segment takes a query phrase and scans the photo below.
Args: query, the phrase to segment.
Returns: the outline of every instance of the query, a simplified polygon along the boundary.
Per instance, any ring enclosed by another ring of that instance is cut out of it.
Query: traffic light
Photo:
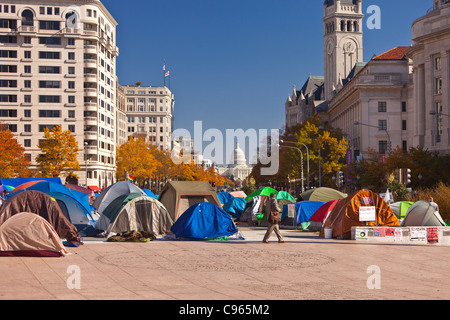
[[[345,182],[344,177],[344,173],[343,171],[339,171],[338,174],[338,186],[343,186]]]
[[[409,185],[411,182],[411,169],[407,168],[409,169],[406,169],[406,185]]]

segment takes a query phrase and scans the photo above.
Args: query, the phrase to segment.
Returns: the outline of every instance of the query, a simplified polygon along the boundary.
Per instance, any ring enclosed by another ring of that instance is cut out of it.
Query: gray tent
[[[95,228],[100,231],[104,231],[106,235],[113,233],[120,233],[130,231],[147,232],[156,237],[163,235],[169,232],[173,222],[164,206],[157,200],[151,197],[141,195],[138,193],[128,193],[120,196],[110,203],[103,212],[96,224]]]
[[[426,201],[420,200],[412,205],[408,210],[405,218],[402,223],[402,226],[446,226],[446,225],[439,213],[430,203]]]
[[[120,181],[110,186],[102,191],[98,197],[94,201],[93,205],[99,214],[101,215],[102,213],[110,203],[120,196],[131,193],[139,193],[143,195],[147,195],[144,191],[135,185],[129,182],[125,181]]]

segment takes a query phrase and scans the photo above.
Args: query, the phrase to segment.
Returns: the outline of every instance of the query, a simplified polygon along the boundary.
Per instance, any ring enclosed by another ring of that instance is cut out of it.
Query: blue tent
[[[54,198],[57,202],[61,210],[68,220],[74,225],[81,236],[96,236],[97,232],[94,228],[91,213],[86,210],[77,200],[68,195],[57,192],[48,192],[47,194]]]
[[[0,179],[0,184],[2,185],[6,185],[14,187],[16,187],[24,183],[32,181],[48,181],[62,185],[61,179],[59,177],[57,178],[16,178],[4,179]]]
[[[239,221],[244,210],[246,203],[245,199],[243,198],[232,198],[228,202],[227,201],[223,207],[223,210],[230,214],[233,214]]]
[[[203,240],[219,238],[232,235],[238,232],[238,231],[234,223],[229,214],[216,205],[211,203],[202,202],[192,206],[183,213],[171,227],[171,231],[177,238],[198,239],[203,239]]]
[[[295,205],[295,224],[306,223],[310,222],[310,220],[309,220],[314,213],[324,204],[326,204],[324,202],[314,201],[302,201],[291,205]],[[288,208],[289,204],[283,206],[282,216],[282,220],[285,218],[288,212]]]
[[[89,197],[87,193],[80,192],[66,187],[61,184],[49,181],[43,181],[35,184],[25,189],[8,195],[9,198],[15,195],[20,192],[22,192],[25,190],[34,190],[42,192],[47,194],[51,193],[58,193],[66,195],[71,197],[78,202],[80,206],[84,208],[86,212],[90,214],[90,210]]]
[[[234,196],[227,192],[219,192],[217,195],[221,204],[223,205],[227,203],[230,200],[234,198]]]

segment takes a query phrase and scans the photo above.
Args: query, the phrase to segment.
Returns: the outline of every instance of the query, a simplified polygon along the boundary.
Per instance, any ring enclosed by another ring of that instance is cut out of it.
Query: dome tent
[[[439,213],[428,201],[420,200],[410,206],[404,219],[402,222],[402,226],[406,227],[409,226],[446,226],[446,225]]]
[[[50,223],[40,216],[33,213],[26,212],[22,212],[8,218],[0,227],[0,256],[16,256],[39,257],[60,257],[69,254],[58,235]]]
[[[216,192],[207,181],[170,181],[165,186],[160,195],[159,200],[165,207],[168,211],[171,217],[174,222],[190,207],[195,204],[203,202],[208,202],[220,206],[220,201]]]
[[[324,237],[324,228],[333,228],[332,236],[345,239],[350,239],[351,235],[351,230],[353,226],[362,226],[366,225],[366,222],[359,221],[359,213],[360,207],[375,207],[376,221],[367,222],[367,226],[400,226],[399,221],[388,204],[377,194],[369,190],[364,189],[353,193],[344,199],[340,199],[335,206],[326,219],[320,234],[320,236]]]
[[[144,231],[149,233],[156,237],[166,234],[170,229],[173,223],[165,207],[157,200],[151,197],[137,193],[129,193],[118,197],[108,205],[102,213],[95,226],[98,231],[103,232],[107,235],[111,233],[120,233],[128,231],[136,231],[140,232]]]
[[[252,193],[245,198],[247,202],[248,201],[252,198],[256,196],[266,196],[271,197],[269,196],[273,193],[278,193],[278,191],[270,187],[266,187],[259,189]]]
[[[119,181],[112,185],[102,191],[94,201],[93,205],[100,215],[103,211],[108,205],[118,197],[125,194],[134,193],[139,193],[142,195],[147,195],[144,191],[137,186],[127,181]]]
[[[42,192],[34,190],[23,191],[12,197],[7,199],[3,204],[0,210],[0,225],[2,224],[13,215],[24,212],[30,212],[39,215],[49,222],[55,230],[60,238],[66,239],[69,244],[77,245],[81,244],[81,237],[76,228],[64,215],[61,210],[55,199],[48,195]]]
[[[224,191],[220,192],[217,195],[221,204],[223,205],[227,203],[230,200],[234,198],[234,196],[227,192],[222,192]]]
[[[195,239],[199,239],[203,240],[214,239],[235,235],[238,231],[235,225],[229,214],[219,207],[211,203],[202,202],[194,205],[184,212],[171,228],[171,232],[178,238]]]
[[[326,187],[320,187],[318,188],[312,189],[305,192],[301,193],[299,197],[299,201],[318,201],[326,203],[328,201],[341,199],[347,197],[347,194],[346,194],[334,189]]]

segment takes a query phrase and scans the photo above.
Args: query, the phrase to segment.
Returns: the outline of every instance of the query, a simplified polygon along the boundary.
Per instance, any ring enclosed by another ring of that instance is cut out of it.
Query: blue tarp
[[[221,204],[223,205],[227,203],[230,200],[234,198],[234,196],[227,192],[219,192],[217,195]]]
[[[24,183],[31,181],[48,181],[62,185],[62,181],[59,177],[57,178],[20,178],[4,179],[0,179],[0,184],[2,185],[6,185],[14,187],[16,187]]]
[[[143,190],[146,194],[146,195],[155,199],[158,199],[159,196],[154,194],[151,190],[147,189],[142,189],[142,192]]]
[[[309,222],[312,215],[324,204],[326,204],[324,202],[314,201],[302,201],[291,205],[295,205],[295,214],[296,212],[295,223],[297,224]],[[284,220],[288,212],[288,208],[289,204],[283,206],[282,216],[282,220]]]
[[[171,230],[177,238],[198,239],[213,239],[232,235],[238,232],[238,231],[234,223],[229,214],[219,207],[211,203],[202,202],[192,206],[184,212],[172,226]]]
[[[246,200],[243,198],[232,198],[223,206],[223,210],[230,214],[233,214],[236,218],[240,220],[242,214],[246,204]]]

